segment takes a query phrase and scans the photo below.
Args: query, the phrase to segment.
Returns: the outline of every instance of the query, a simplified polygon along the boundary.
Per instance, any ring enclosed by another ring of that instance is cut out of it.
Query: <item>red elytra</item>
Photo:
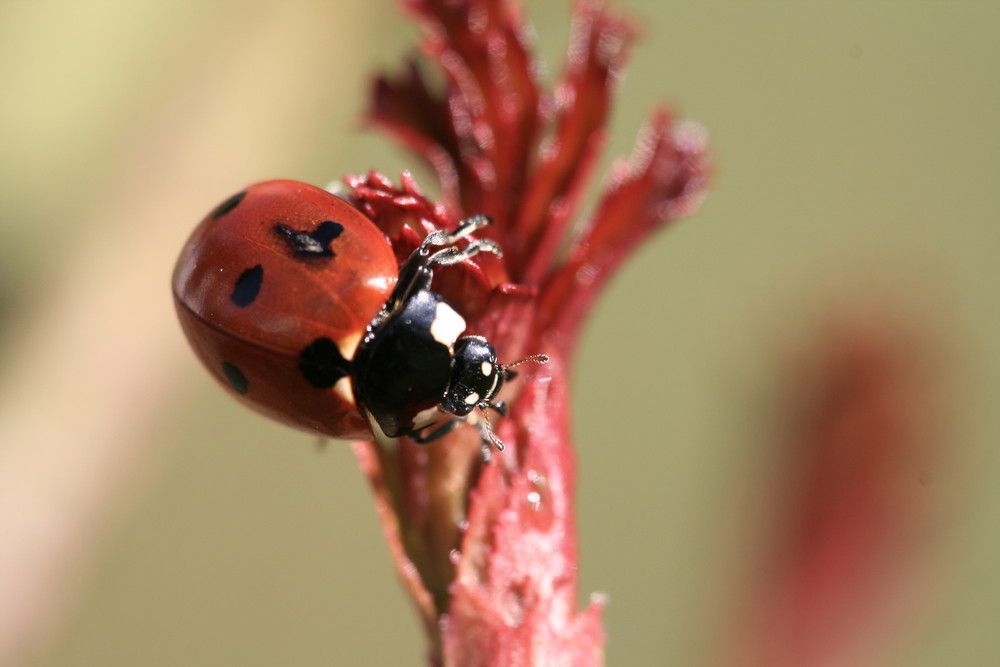
[[[349,364],[366,329],[386,301],[397,281],[398,264],[386,236],[365,215],[343,200],[320,188],[296,181],[278,180],[253,185],[222,203],[199,224],[188,241],[174,270],[173,287],[176,309],[188,341],[211,374],[240,401],[259,412],[297,428],[335,438],[372,438],[372,431],[356,405],[351,386]]]

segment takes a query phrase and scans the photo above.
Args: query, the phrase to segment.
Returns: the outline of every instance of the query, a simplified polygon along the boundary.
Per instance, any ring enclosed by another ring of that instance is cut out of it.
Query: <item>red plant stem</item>
[[[614,167],[594,213],[572,233],[570,229],[603,142],[614,86],[634,32],[628,23],[595,0],[582,0],[574,7],[574,29],[569,56],[554,95],[543,91],[519,6],[514,0],[405,0],[404,4],[424,34],[423,51],[445,72],[443,91],[436,91],[413,64],[402,77],[378,79],[368,119],[416,152],[436,170],[442,186],[442,206],[426,200],[408,175],[399,190],[378,173],[348,179],[356,200],[396,245],[397,256],[405,257],[420,240],[412,231],[446,227],[471,214],[488,214],[496,223],[481,232],[502,245],[504,258],[482,258],[437,273],[433,286],[466,316],[469,334],[483,335],[495,345],[503,363],[538,352],[551,355],[549,365],[518,367],[519,378],[501,394],[512,406],[510,416],[496,422],[497,433],[508,445],[485,467],[480,462],[477,430],[464,425],[428,447],[403,439],[397,443],[357,444],[354,448],[373,485],[383,527],[403,581],[414,597],[432,642],[431,663],[449,665],[600,665],[604,659],[599,600],[578,614],[576,530],[573,515],[574,463],[566,385],[575,343],[587,313],[611,274],[651,232],[698,207],[709,167],[702,136],[679,131],[665,109],[654,114],[630,158]]]
[[[556,356],[527,383],[510,417],[499,429],[510,445],[499,462],[486,468],[471,496],[469,522],[447,617],[443,621],[443,648],[450,665],[602,665],[604,633],[600,623],[601,602],[594,602],[587,611],[577,614],[577,547],[574,514],[575,463],[569,433],[569,418],[565,368],[561,358]]]

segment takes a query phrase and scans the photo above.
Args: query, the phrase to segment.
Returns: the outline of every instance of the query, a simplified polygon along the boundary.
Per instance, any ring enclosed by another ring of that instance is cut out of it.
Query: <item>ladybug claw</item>
[[[454,233],[463,236],[483,228],[493,223],[492,218],[486,215],[478,214],[469,217],[460,222],[459,226]]]
[[[443,230],[437,230],[427,235],[421,245],[424,248],[432,246],[438,247],[443,246],[451,246],[461,239],[487,226],[492,223],[492,219],[484,215],[474,215],[462,221],[454,231],[449,233]]]
[[[454,248],[446,248],[437,252],[429,258],[428,264],[447,265],[460,263],[482,252],[489,252],[499,257],[503,256],[502,250],[495,242],[488,240],[478,240],[472,242],[462,250],[458,250]]]

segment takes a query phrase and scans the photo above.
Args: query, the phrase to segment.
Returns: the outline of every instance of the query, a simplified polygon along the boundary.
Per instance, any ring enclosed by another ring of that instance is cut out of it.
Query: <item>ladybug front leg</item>
[[[415,442],[419,444],[428,444],[446,435],[461,425],[468,422],[468,417],[454,417],[438,427],[425,434],[423,433],[426,429],[410,434],[410,438]],[[508,416],[509,408],[506,402],[502,400],[498,400],[488,404],[487,407],[491,408],[497,412],[500,416],[504,417]],[[482,424],[477,421],[476,424],[484,443],[489,444],[492,442],[484,432]],[[324,442],[321,438],[320,443]]]
[[[460,263],[482,252],[490,252],[499,257],[502,257],[502,252],[499,246],[494,242],[490,240],[476,240],[470,242],[468,246],[461,250],[453,248],[446,248],[435,253],[428,259],[430,264],[448,265]]]
[[[477,419],[473,422],[477,428],[481,442],[481,447],[484,463],[490,463],[492,459],[492,451],[494,447],[499,451],[504,450],[504,445],[493,433],[484,409],[482,413],[483,419]],[[410,438],[417,444],[427,444],[439,439],[450,433],[459,426],[469,421],[468,417],[455,417],[436,428],[425,434],[421,431],[410,434]],[[498,400],[485,405],[504,417],[508,415],[508,404],[502,400]]]
[[[439,439],[450,433],[456,428],[468,421],[466,417],[455,417],[436,428],[425,434],[419,431],[410,434],[409,436],[416,444],[427,444]],[[479,432],[481,443],[481,449],[484,463],[490,463],[492,459],[492,448],[496,445],[498,450],[503,450],[503,444],[491,439],[492,430],[485,426],[481,420],[477,420],[475,423]],[[505,410],[506,406],[500,405]]]
[[[427,267],[429,268],[436,264],[445,265],[460,263],[482,252],[489,252],[499,257],[503,256],[501,248],[493,240],[484,239],[470,240],[468,245],[462,251],[452,247],[460,240],[483,228],[492,223],[492,219],[484,215],[476,215],[462,221],[455,231],[449,233],[442,230],[437,230],[427,235],[418,250],[424,250],[434,247],[444,248],[427,257]]]
[[[419,247],[414,250],[400,269],[397,284],[385,305],[381,314],[372,324],[373,328],[377,325],[412,295],[424,289],[429,289],[433,278],[433,266],[438,265],[449,265],[462,262],[482,252],[489,252],[500,257],[502,252],[499,246],[491,240],[472,240],[462,251],[451,247],[462,239],[493,222],[486,215],[477,215],[466,219],[452,232],[437,230],[427,235]],[[435,252],[432,248],[443,248]]]
[[[465,421],[464,418],[460,418],[456,417],[451,419],[435,429],[424,435],[422,431],[413,432],[409,437],[418,444],[427,444],[439,439],[452,431],[458,426]]]
[[[428,234],[421,245],[424,247],[432,246],[439,247],[452,246],[459,240],[493,223],[489,216],[479,214],[472,216],[460,222],[458,227],[452,232],[447,232],[443,230],[437,230]]]
[[[500,399],[489,403],[488,407],[496,411],[500,416],[504,417],[508,416],[509,409],[508,405],[505,400]]]

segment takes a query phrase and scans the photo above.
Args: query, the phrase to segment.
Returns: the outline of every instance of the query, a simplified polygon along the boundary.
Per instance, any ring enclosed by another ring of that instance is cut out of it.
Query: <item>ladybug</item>
[[[503,444],[490,429],[486,408],[505,414],[504,402],[494,400],[504,383],[516,374],[498,361],[493,347],[483,336],[463,335],[467,323],[443,297],[430,289],[435,267],[462,262],[482,252],[502,255],[494,241],[472,239],[471,235],[490,222],[486,216],[472,216],[452,232],[432,231],[400,267],[384,233],[354,206],[324,189],[285,179],[255,184],[222,202],[198,225],[182,251],[173,275],[174,303],[187,340],[210,373],[242,403],[283,423],[321,435],[347,439],[410,436],[422,443],[444,434],[478,408],[483,418],[477,421],[487,456],[489,443],[502,451]],[[535,355],[522,361],[547,362],[545,355]]]

